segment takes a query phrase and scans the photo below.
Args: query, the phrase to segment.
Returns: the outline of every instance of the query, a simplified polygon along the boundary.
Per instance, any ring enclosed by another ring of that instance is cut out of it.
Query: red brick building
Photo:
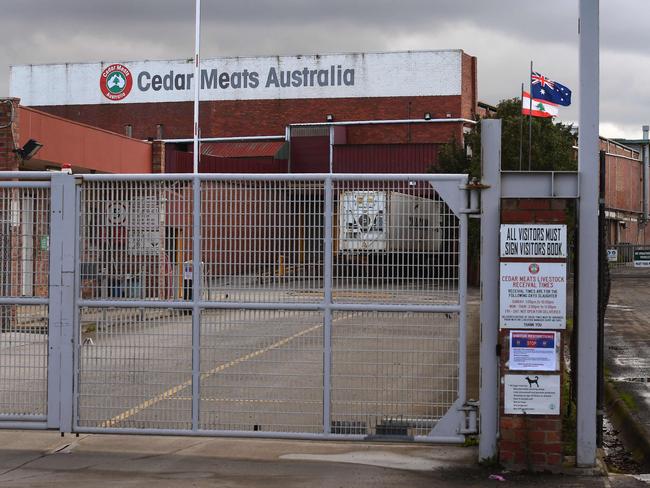
[[[226,138],[213,143],[210,152],[203,151],[201,171],[220,172],[304,172],[329,171],[330,156],[336,172],[423,172],[436,163],[439,146],[455,139],[462,143],[464,131],[471,127],[477,113],[477,59],[458,50],[442,51],[212,59],[202,61],[200,117],[202,138]],[[190,139],[193,133],[193,65],[184,60],[138,62],[21,66],[12,67],[11,94],[22,98],[23,103],[48,113],[140,139]],[[167,147],[168,171],[191,171],[191,157],[184,153],[192,146],[183,140]],[[285,143],[253,148],[251,140],[237,143],[226,139],[252,136]],[[300,124],[324,123],[328,120],[338,124],[330,141],[329,125],[305,126]],[[230,144],[227,148],[214,147],[220,143]],[[38,90],[47,83],[48,90]]]

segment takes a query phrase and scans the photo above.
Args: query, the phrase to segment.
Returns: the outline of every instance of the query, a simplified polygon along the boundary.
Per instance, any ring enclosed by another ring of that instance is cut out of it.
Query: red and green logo
[[[104,69],[101,74],[99,82],[100,86],[100,89],[105,97],[113,101],[123,100],[131,91],[133,83],[133,79],[130,71],[126,66],[119,64],[112,64]]]
[[[535,263],[531,263],[528,268],[530,273],[533,274],[537,274],[540,270],[540,269],[539,265]]]

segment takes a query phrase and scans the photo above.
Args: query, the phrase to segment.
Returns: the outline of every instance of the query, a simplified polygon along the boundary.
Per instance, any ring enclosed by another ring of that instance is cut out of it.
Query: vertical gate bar
[[[72,379],[73,383],[72,424],[72,429],[76,430],[78,423],[79,391],[81,354],[80,343],[80,319],[81,313],[80,308],[77,304],[77,299],[81,296],[80,292],[81,288],[81,270],[80,259],[75,259],[75,276],[73,293],[75,298],[73,330],[73,353],[72,357],[73,375]],[[81,223],[81,185],[75,185],[74,193],[75,195],[75,207],[74,218],[75,222],[74,241],[74,247],[79,257],[83,256],[83,250],[82,243],[86,241],[81,237],[80,229]],[[96,293],[95,289],[92,293]]]
[[[60,402],[61,338],[61,275],[63,236],[62,214],[63,210],[63,190],[60,179],[52,178],[50,192],[50,238],[49,261],[49,287],[48,294],[49,298],[48,313],[48,352],[47,391],[47,427],[51,429],[58,428],[60,424],[60,415],[59,410]]]
[[[467,347],[466,343],[467,313],[467,272],[468,218],[466,212],[459,215],[460,232],[459,239],[459,278],[458,295],[460,308],[459,321],[459,366],[458,373],[459,377],[458,382],[458,397],[461,404],[465,404],[467,391]]]
[[[325,178],[324,192],[325,190],[324,227],[324,287],[323,318],[324,322],[323,337],[323,432],[327,434],[331,433],[331,421],[330,417],[331,413],[331,358],[332,296],[333,274],[333,231],[332,227],[333,217],[333,196],[332,179],[330,175]]]
[[[73,176],[66,174],[55,174],[52,178],[53,184],[61,184],[63,191],[62,220],[61,287],[61,334],[60,401],[60,416],[59,431],[64,432],[72,432],[73,408],[73,377],[74,373],[73,364],[73,357],[75,353],[73,346],[74,340],[74,322],[76,302],[75,291],[76,245],[76,209],[75,180]]]
[[[201,181],[198,175],[195,175],[193,179],[193,202],[192,223],[193,227],[192,234],[192,299],[193,303],[192,310],[192,430],[195,431],[199,429],[200,403],[200,311],[198,303],[201,299],[201,242]]]

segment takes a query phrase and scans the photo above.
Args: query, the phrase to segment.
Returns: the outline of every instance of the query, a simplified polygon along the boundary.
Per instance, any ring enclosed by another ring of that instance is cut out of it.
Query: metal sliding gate
[[[467,214],[471,212],[465,175],[61,175],[31,174],[43,181],[4,181],[0,187],[1,258],[0,427],[58,428],[62,431],[354,439],[384,438],[455,442],[476,431],[476,414],[466,403],[466,310]]]

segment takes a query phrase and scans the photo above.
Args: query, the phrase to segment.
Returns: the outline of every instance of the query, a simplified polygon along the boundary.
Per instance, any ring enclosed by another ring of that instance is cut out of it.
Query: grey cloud
[[[375,0],[246,0],[232,1],[202,0],[202,56],[284,54],[328,52],[460,48],[479,58],[479,98],[493,103],[517,95],[519,84],[526,78],[528,61],[532,58],[553,77],[577,89],[577,0]],[[0,96],[8,93],[8,65],[51,62],[74,62],[107,60],[190,58],[194,48],[194,2],[186,0],[1,0],[0,28],[5,42],[0,53]],[[627,55],[634,66],[630,73],[640,79],[649,71],[646,54],[650,33],[645,27],[650,19],[650,3],[646,0],[605,0],[601,2],[601,42],[604,61]],[[622,124],[644,115],[637,98],[620,92],[601,103],[603,119]],[[605,62],[601,64],[603,96],[614,85],[631,81],[619,66],[614,69]],[[575,105],[562,113],[568,118],[578,117]]]

